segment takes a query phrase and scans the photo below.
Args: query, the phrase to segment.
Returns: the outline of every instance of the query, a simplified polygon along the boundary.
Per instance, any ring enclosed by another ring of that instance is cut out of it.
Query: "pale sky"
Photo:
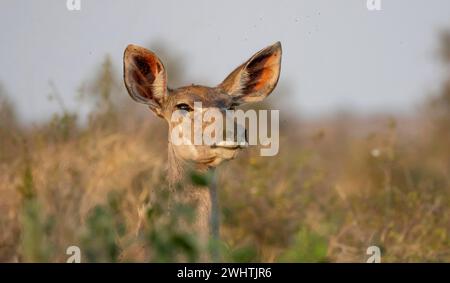
[[[69,108],[76,109],[75,97],[77,88],[94,73],[106,54],[110,54],[117,71],[121,73],[123,49],[130,43],[148,46],[165,45],[164,53],[179,59],[184,74],[175,86],[168,69],[169,85],[173,87],[194,83],[213,86],[221,82],[229,72],[257,51],[277,41],[281,41],[283,48],[282,70],[279,89],[269,99],[287,101],[290,109],[311,116],[327,114],[344,108],[364,113],[385,111],[393,113],[413,111],[424,97],[437,89],[442,81],[442,72],[436,56],[439,30],[450,29],[450,0],[382,0],[382,11],[367,11],[366,0],[250,1],[225,0],[157,1],[81,0],[81,11],[67,11],[66,0],[2,0],[0,4],[0,81],[18,108],[19,113],[26,121],[47,119],[59,106],[46,98],[50,92],[49,80],[53,81]]]

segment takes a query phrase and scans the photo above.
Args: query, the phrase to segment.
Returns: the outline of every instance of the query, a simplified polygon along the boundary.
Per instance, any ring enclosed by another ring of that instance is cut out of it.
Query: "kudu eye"
[[[176,106],[178,110],[188,111],[189,112],[193,110],[188,104],[182,103],[177,105]]]

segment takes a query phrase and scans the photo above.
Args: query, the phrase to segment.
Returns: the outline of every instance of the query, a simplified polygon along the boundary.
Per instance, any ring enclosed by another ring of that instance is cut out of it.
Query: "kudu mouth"
[[[248,147],[248,133],[246,128],[244,131],[244,138],[243,142],[241,139],[239,142],[239,139],[236,135],[235,138],[237,140],[224,140],[219,142],[212,145],[211,148],[222,148],[234,150],[238,149],[242,149]]]
[[[217,148],[234,149],[242,149],[248,147],[248,143],[246,142],[237,143],[233,141],[224,141],[211,145],[211,148]]]

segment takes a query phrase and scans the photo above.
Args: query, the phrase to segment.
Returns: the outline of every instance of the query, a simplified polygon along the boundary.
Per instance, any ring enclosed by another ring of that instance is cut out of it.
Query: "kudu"
[[[201,102],[203,110],[214,109],[223,113],[228,109],[233,109],[241,104],[262,101],[271,93],[277,84],[280,72],[282,51],[280,41],[261,50],[227,76],[225,80],[216,87],[193,85],[172,89],[168,88],[166,70],[159,58],[152,52],[144,48],[134,45],[129,45],[124,52],[124,81],[129,94],[136,101],[147,105],[158,116],[166,120],[169,126],[168,159],[168,172],[169,186],[182,182],[188,167],[201,172],[212,170],[223,161],[233,159],[243,144],[236,142],[244,138],[235,135],[225,143],[220,143],[212,145],[174,144],[171,140],[171,133],[178,125],[172,121],[172,114],[178,110],[182,110],[188,119],[194,119],[194,102]],[[184,185],[183,189],[185,196],[197,203],[197,214],[196,229],[198,229],[203,241],[211,233],[214,238],[218,238],[219,231],[218,220],[218,210],[216,185],[214,182],[209,189],[199,188],[193,185]]]

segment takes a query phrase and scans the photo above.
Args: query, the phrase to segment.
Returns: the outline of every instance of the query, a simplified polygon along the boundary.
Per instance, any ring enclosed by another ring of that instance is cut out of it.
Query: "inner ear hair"
[[[270,94],[277,84],[280,72],[281,64],[281,55],[282,51],[280,41],[259,51],[248,60],[233,71],[219,86],[221,88],[236,99],[240,103],[254,102],[261,101]]]
[[[162,63],[154,53],[142,47],[134,45],[129,45],[124,52],[124,78],[126,87],[131,97],[137,102],[147,104],[156,113],[156,109],[161,108],[167,94],[167,82],[165,69]]]

